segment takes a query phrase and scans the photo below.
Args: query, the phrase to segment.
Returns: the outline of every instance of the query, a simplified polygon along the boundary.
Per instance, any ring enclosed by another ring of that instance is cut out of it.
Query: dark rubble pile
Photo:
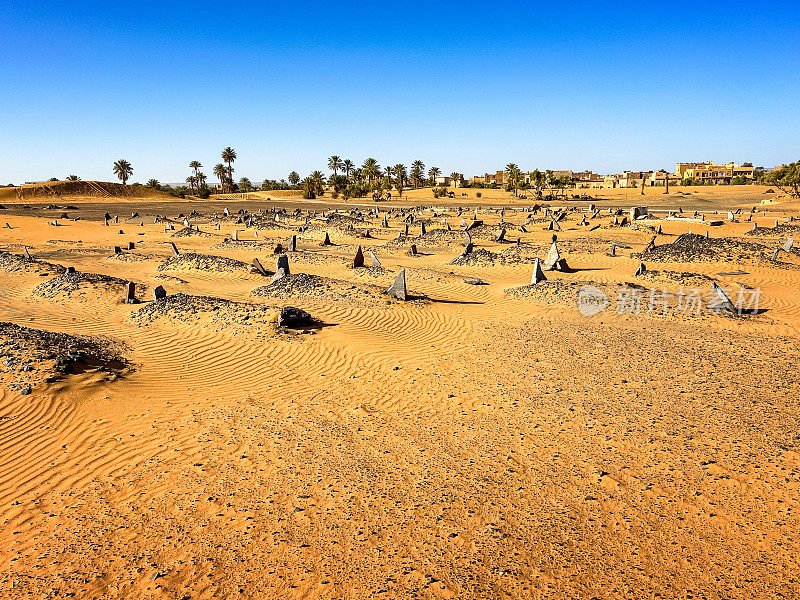
[[[36,259],[27,259],[21,254],[15,254],[5,251],[0,251],[0,268],[8,272],[31,271],[49,273],[62,273],[67,269],[60,265]]]
[[[91,368],[111,372],[109,379],[115,379],[122,371],[131,371],[131,365],[123,354],[127,349],[122,343],[109,338],[74,335],[47,331],[25,327],[6,322],[0,322],[0,377],[7,382],[7,387],[29,393],[32,386],[41,381],[52,384],[66,374],[83,372]]]
[[[192,270],[221,272],[230,272],[249,271],[250,267],[247,263],[227,257],[190,253],[183,253],[179,255],[171,257],[165,262],[158,267],[158,271],[181,270],[189,269]]]
[[[248,249],[255,249],[269,246],[273,243],[261,239],[247,240],[235,240],[228,238],[211,247],[214,249],[233,249],[237,250]]]
[[[108,257],[109,260],[113,260],[121,262],[143,262],[148,260],[151,258],[149,256],[133,252],[127,252],[123,251],[123,252],[113,254]]]
[[[466,255],[462,254],[452,260],[449,264],[455,265],[488,266],[493,266],[499,259],[500,255],[483,248],[479,248]]]
[[[716,280],[704,274],[688,272],[665,271],[653,270],[647,270],[638,277],[640,278],[655,282],[666,280],[671,282],[675,282],[692,287],[710,287],[710,283]]]
[[[383,293],[383,288],[374,285],[364,284],[356,284],[341,280],[309,274],[298,273],[288,275],[270,284],[256,288],[251,293],[255,296],[286,300],[301,298],[308,300],[325,301],[335,301],[361,305],[365,303],[376,304],[384,304],[396,301]]]
[[[768,259],[769,255],[766,247],[762,244],[740,240],[735,238],[707,238],[701,234],[685,233],[676,238],[673,243],[660,245],[640,254],[642,260],[669,262],[687,262],[720,261],[738,262]]]
[[[276,308],[267,305],[239,302],[215,297],[199,296],[177,293],[144,305],[130,315],[129,322],[139,326],[147,326],[159,320],[166,319],[190,323],[209,318],[214,325],[221,326],[241,325],[246,326],[273,324],[276,320],[278,312]]]
[[[195,236],[200,237],[215,237],[215,234],[207,232],[191,227],[184,227],[181,229],[176,231],[169,236],[172,238],[182,238]]]
[[[778,225],[777,227],[768,227],[758,226],[754,229],[748,230],[744,235],[751,236],[779,236],[787,234],[792,236],[797,235],[800,231],[800,223],[796,224],[783,223]]]
[[[123,296],[127,287],[128,280],[102,274],[92,273],[77,272],[65,272],[36,286],[31,292],[32,296],[43,298],[55,298],[61,296],[70,297],[77,292],[93,291],[117,293]],[[144,284],[136,284],[136,295],[146,294],[147,288]]]
[[[616,286],[612,291],[611,287],[606,289],[588,281],[567,281],[560,279],[550,279],[536,284],[529,284],[504,290],[505,294],[513,298],[533,300],[547,304],[555,304],[573,306],[577,308],[578,293],[583,286],[590,285],[598,287],[611,298],[616,295]]]

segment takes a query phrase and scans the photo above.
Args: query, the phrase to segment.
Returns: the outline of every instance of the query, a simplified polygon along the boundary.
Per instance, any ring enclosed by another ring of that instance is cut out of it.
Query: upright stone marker
[[[364,267],[364,257],[361,245],[359,245],[356,253],[354,257],[352,267],[357,268]]]
[[[399,300],[403,301],[407,301],[407,293],[406,286],[405,269],[401,269],[394,282],[386,292],[389,295],[394,297]]]
[[[285,277],[290,274],[289,263],[287,254],[279,255],[276,261],[276,271],[269,284],[271,284]]]
[[[261,264],[258,258],[254,258],[251,263],[253,268],[255,269],[257,273],[263,276],[267,276],[268,274]]]
[[[380,262],[372,250],[371,252],[370,250],[371,267],[375,269],[379,269],[383,267],[382,266]]]
[[[126,298],[125,302],[130,304],[132,303],[136,303],[135,291],[136,285],[134,282],[128,282],[126,286]]]
[[[533,272],[531,280],[531,284],[537,284],[547,279],[541,267],[539,258],[537,257],[535,261]]]
[[[154,300],[157,301],[166,298],[167,294],[163,286],[160,285],[152,290]]]

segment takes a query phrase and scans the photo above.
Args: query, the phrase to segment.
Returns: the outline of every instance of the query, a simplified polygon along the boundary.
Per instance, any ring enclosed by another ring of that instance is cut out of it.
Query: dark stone
[[[314,323],[314,321],[310,314],[298,308],[287,306],[282,308],[278,317],[277,324],[280,327],[287,327],[291,328],[300,327],[304,327]]]
[[[538,257],[535,260],[533,272],[531,280],[531,284],[536,284],[547,279],[541,267],[540,261]]]
[[[167,296],[166,290],[160,285],[152,290],[154,300],[160,300],[166,298]]]
[[[359,245],[356,253],[353,260],[353,268],[364,267],[364,257],[362,249],[360,245]]]
[[[136,288],[136,284],[133,282],[128,282],[126,286],[126,296],[125,303],[136,303],[137,301],[135,294]]]

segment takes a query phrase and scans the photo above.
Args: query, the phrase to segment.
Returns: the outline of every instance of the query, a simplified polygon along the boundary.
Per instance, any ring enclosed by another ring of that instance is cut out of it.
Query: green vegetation
[[[113,171],[116,176],[122,181],[123,185],[126,185],[128,180],[131,176],[133,172],[133,167],[127,160],[123,159],[118,159],[113,165]]]
[[[782,191],[800,199],[800,161],[797,161],[765,174],[760,178],[760,182],[769,185],[777,187]]]

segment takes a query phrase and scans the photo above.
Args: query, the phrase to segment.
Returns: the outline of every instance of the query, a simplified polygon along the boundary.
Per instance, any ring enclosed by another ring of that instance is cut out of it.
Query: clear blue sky
[[[189,174],[188,161],[201,160],[208,175],[228,144],[237,150],[236,174],[257,181],[325,168],[327,157],[334,153],[358,163],[373,155],[382,165],[421,159],[428,165],[472,175],[516,162],[524,169],[563,168],[616,172],[626,169],[671,168],[680,160],[750,161],[767,166],[800,158],[800,2],[433,2],[376,3],[292,2],[65,2],[0,1],[0,183],[17,183],[76,173],[83,179],[113,180],[112,161],[124,157],[134,165],[134,180],[182,181]]]

